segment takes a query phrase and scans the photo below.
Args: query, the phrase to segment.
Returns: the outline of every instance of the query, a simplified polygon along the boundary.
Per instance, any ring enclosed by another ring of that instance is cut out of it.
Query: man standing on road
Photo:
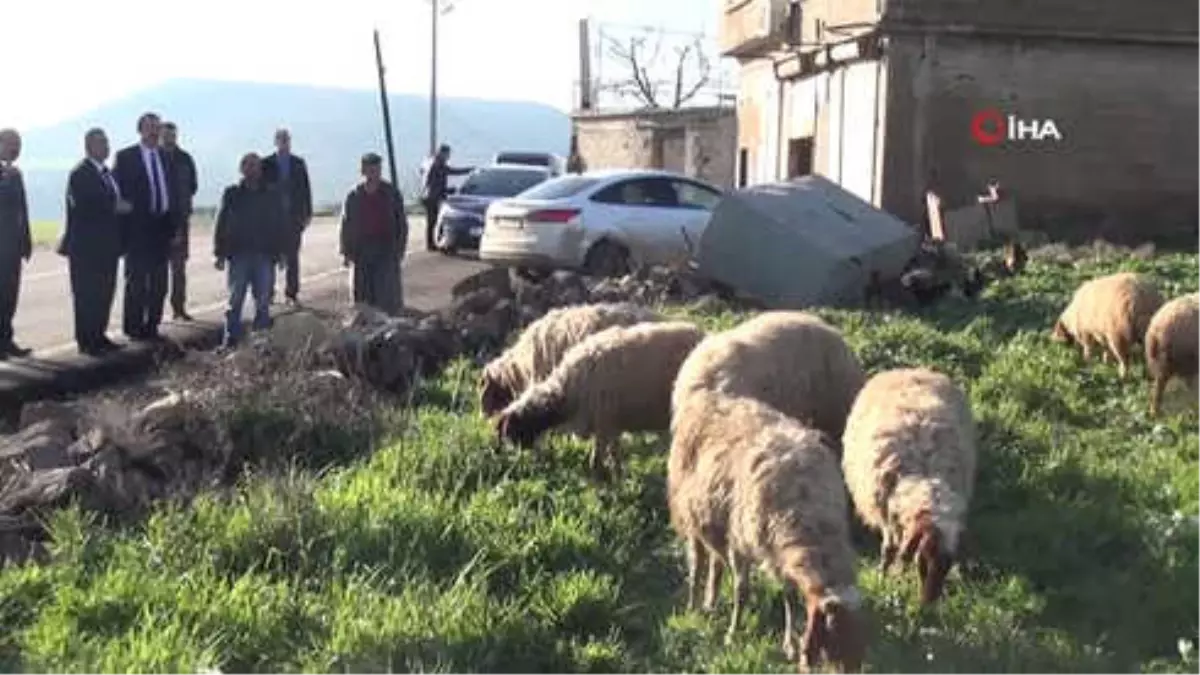
[[[190,154],[178,146],[176,123],[168,121],[162,124],[162,148],[174,177],[176,193],[173,197],[175,208],[172,213],[177,217],[176,234],[171,243],[169,263],[170,300],[174,320],[192,321],[192,317],[186,312],[186,266],[189,254],[189,234],[194,195],[198,188],[198,179],[195,164]]]
[[[65,232],[58,251],[68,258],[70,284],[73,298],[75,337],[80,352],[95,357],[119,349],[105,334],[109,321],[115,293],[118,263],[122,250],[121,216],[130,212],[132,206],[122,199],[117,183],[105,163],[109,156],[110,146],[105,131],[95,127],[85,134],[85,157],[70,173],[66,197],[67,211]]]
[[[408,227],[402,195],[397,188],[382,179],[382,157],[374,152],[365,154],[361,161],[362,180],[345,198],[340,228],[341,251],[344,266],[353,266],[351,282],[354,302],[368,305],[388,313],[395,313],[403,304],[400,264],[406,252]]]
[[[247,290],[251,291],[255,306],[254,330],[270,327],[270,294],[272,289],[274,264],[284,255],[289,221],[274,187],[266,185],[262,175],[262,161],[256,153],[248,153],[240,161],[241,182],[225,188],[219,208],[214,233],[214,252],[216,269],[226,270],[229,296],[225,319],[223,347],[233,348],[242,336],[242,312]]]
[[[587,172],[587,165],[579,149],[578,142],[578,135],[572,134],[570,142],[570,152],[567,160],[566,169],[567,173],[576,174],[581,174]]]
[[[135,341],[157,341],[162,339],[159,330],[167,292],[169,248],[179,220],[172,215],[174,188],[169,163],[163,156],[159,143],[161,128],[158,114],[147,112],[138,119],[139,143],[120,150],[116,155],[114,171],[119,191],[123,198],[131,204],[131,210],[122,216],[122,226],[125,242],[123,324],[125,334]]]
[[[275,187],[283,202],[283,207],[288,217],[288,228],[284,259],[286,268],[285,295],[287,302],[293,305],[298,302],[300,275],[300,255],[303,233],[313,217],[313,204],[309,176],[306,164],[302,158],[291,153],[290,132],[286,129],[278,129],[275,135],[276,152],[262,160],[262,174],[266,183]],[[272,282],[271,296],[274,297],[274,282]]]
[[[447,194],[447,181],[449,176],[464,175],[472,171],[473,167],[454,168],[448,165],[451,149],[449,145],[442,144],[430,162],[424,177],[421,198],[425,210],[426,230],[426,251],[435,251],[435,227],[441,204]]]
[[[28,212],[27,197],[21,173],[15,165],[21,150],[21,137],[15,129],[0,129],[0,360],[28,355],[31,350],[18,346],[13,340],[13,319],[17,308],[23,263],[29,260],[32,252],[32,242]]]

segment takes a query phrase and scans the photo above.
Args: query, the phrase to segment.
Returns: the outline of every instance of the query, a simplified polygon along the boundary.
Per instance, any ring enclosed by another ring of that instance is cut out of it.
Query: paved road
[[[75,351],[70,293],[66,260],[49,249],[38,249],[26,267],[14,327],[17,342],[35,350],[35,357],[66,355]],[[483,267],[480,262],[428,253],[424,249],[422,216],[410,216],[410,242],[403,266],[405,304],[422,309],[432,309],[449,301],[449,289],[458,280]],[[314,221],[305,235],[301,263],[301,302],[308,295],[326,294],[333,289],[339,303],[349,301],[349,282],[338,253],[337,228],[330,218]],[[193,232],[192,253],[188,269],[188,309],[195,319],[218,321],[226,298],[224,274],[214,269],[211,255],[211,236],[206,229]],[[109,334],[113,339],[120,339],[122,286],[119,282]],[[282,296],[282,275],[281,271],[277,286]],[[251,301],[247,298],[246,315],[252,311]],[[170,321],[169,302],[164,316]]]

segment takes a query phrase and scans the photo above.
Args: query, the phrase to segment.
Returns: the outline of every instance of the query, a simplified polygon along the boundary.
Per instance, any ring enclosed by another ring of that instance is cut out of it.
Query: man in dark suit
[[[21,172],[15,165],[21,150],[21,137],[15,129],[0,129],[0,361],[15,356],[19,357],[28,355],[31,350],[18,346],[13,340],[13,330],[12,323],[17,306],[23,263],[29,260],[32,250],[27,197]]]
[[[276,152],[261,160],[263,180],[270,186],[274,187],[283,200],[284,210],[288,217],[288,228],[284,259],[286,269],[285,296],[289,304],[297,304],[300,276],[299,261],[303,232],[312,220],[313,206],[309,175],[305,161],[300,157],[291,153],[290,134],[287,129],[278,129],[275,135]]]
[[[122,217],[125,265],[125,280],[123,318],[124,332],[132,339],[142,341],[159,341],[161,337],[158,331],[167,292],[168,262],[170,243],[176,232],[178,220],[172,213],[172,195],[176,194],[170,172],[170,164],[162,154],[159,146],[160,118],[154,113],[145,113],[138,120],[139,143],[120,150],[116,155],[114,168],[120,194],[133,208]]]
[[[70,173],[66,199],[67,208],[66,229],[58,251],[68,257],[70,281],[74,308],[75,337],[80,353],[97,356],[120,348],[105,335],[114,299],[118,264],[122,251],[121,216],[130,212],[132,206],[122,198],[116,180],[105,164],[110,152],[109,142],[103,129],[93,128],[85,134],[85,157]]]
[[[170,165],[170,170],[177,190],[173,200],[175,206],[172,210],[177,217],[177,233],[172,241],[169,260],[170,302],[175,320],[192,321],[191,317],[186,310],[186,267],[189,254],[189,230],[194,196],[198,188],[198,178],[195,164],[192,156],[178,145],[176,123],[168,121],[162,124],[162,150]]]

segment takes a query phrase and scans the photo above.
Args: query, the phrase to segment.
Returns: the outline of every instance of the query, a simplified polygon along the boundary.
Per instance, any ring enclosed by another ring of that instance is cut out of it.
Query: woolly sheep
[[[648,308],[630,303],[603,303],[556,308],[530,324],[512,346],[484,367],[480,380],[480,407],[485,416],[493,416],[514,400],[528,387],[546,378],[569,349],[590,335],[610,327],[657,321],[660,317]]]
[[[688,609],[695,609],[701,569],[707,567],[708,575],[704,603],[705,612],[714,609],[724,565],[730,566],[733,577],[733,606],[726,641],[734,640],[746,599],[751,564],[755,562],[784,583],[784,653],[808,669],[823,660],[853,671],[861,666],[866,640],[860,617],[861,598],[856,582],[853,551],[850,540],[848,503],[830,437],[807,427],[766,404],[744,397],[731,397],[719,392],[697,392],[684,402],[668,461],[668,498],[672,526],[688,546]],[[803,596],[808,617],[800,649],[796,648],[794,615],[799,595]]]
[[[682,321],[664,321],[608,328],[593,335],[569,350],[548,378],[528,389],[500,413],[496,425],[498,436],[528,448],[548,429],[563,426],[580,435],[594,437],[591,466],[594,471],[606,460],[611,460],[618,472],[621,464],[615,443],[622,432],[656,431],[669,429],[671,387],[680,365],[689,353],[704,337],[704,332],[693,324]]]
[[[1145,337],[1145,353],[1148,371],[1152,378],[1150,401],[1150,413],[1155,417],[1159,413],[1162,395],[1169,380],[1177,376],[1186,379],[1190,387],[1195,388],[1200,365],[1198,361],[1198,314],[1200,310],[1200,294],[1195,293],[1176,298],[1164,304],[1151,318]]]
[[[976,471],[976,431],[966,395],[945,375],[925,368],[905,368],[881,372],[867,381],[853,405],[843,438],[842,468],[855,508],[866,525],[882,534],[881,567],[887,571],[898,554],[905,564],[916,555],[922,585],[921,604],[930,604],[940,597],[945,579],[956,556],[974,486]]]
[[[836,438],[840,438],[848,411],[866,376],[861,364],[838,330],[812,314],[795,311],[768,311],[760,314],[729,330],[708,337],[695,349],[682,366],[672,394],[672,405],[677,407],[688,394],[700,390],[718,390],[733,395],[749,396],[768,404],[793,417]]]
[[[1107,363],[1110,352],[1119,363],[1119,377],[1126,378],[1130,361],[1130,351],[1134,344],[1142,342],[1150,320],[1163,302],[1162,296],[1148,277],[1136,273],[1124,272],[1097,278],[1084,283],[1075,292],[1070,302],[1054,325],[1051,336],[1055,342],[1080,345],[1085,360],[1090,360],[1093,345],[1100,347],[1102,360]]]

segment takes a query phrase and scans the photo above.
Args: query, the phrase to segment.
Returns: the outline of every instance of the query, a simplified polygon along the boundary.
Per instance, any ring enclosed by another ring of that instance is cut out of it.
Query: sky
[[[379,28],[390,93],[426,93],[430,78],[430,0],[292,0],[208,0],[200,2],[129,0],[3,0],[0,16],[5,73],[0,91],[0,126],[41,127],[74,117],[104,102],[176,77],[374,88],[376,84],[371,29]],[[616,26],[655,26],[673,31],[714,33],[721,0],[453,0],[453,9],[439,19],[439,94],[487,98],[535,100],[569,111],[578,74],[577,20],[585,16]]]

